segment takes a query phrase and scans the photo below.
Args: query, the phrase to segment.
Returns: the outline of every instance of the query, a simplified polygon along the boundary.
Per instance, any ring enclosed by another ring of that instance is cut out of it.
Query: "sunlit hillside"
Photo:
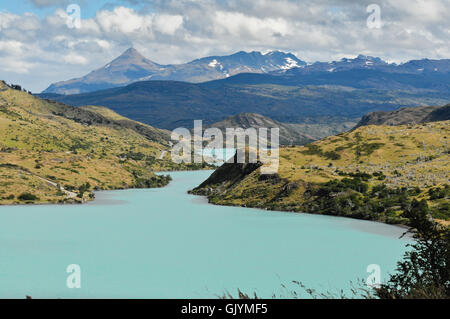
[[[169,133],[122,117],[107,109],[95,107],[75,108],[58,103],[42,100],[22,91],[12,89],[0,81],[0,204],[63,202],[83,201],[91,198],[93,189],[115,189],[135,187],[143,188],[165,186],[168,182],[168,178],[156,176],[153,171],[185,169],[189,167],[174,165],[169,158]]]
[[[403,126],[367,126],[304,146],[284,148],[280,150],[280,168],[278,174],[262,176],[259,169],[252,169],[250,174],[243,173],[232,181],[218,178],[236,169],[236,164],[228,164],[193,192],[208,195],[211,202],[216,204],[237,205],[291,211],[318,213],[384,221],[391,223],[405,223],[407,220],[403,213],[413,199],[426,199],[432,207],[434,217],[443,220],[450,220],[449,200],[450,188],[446,185],[450,184],[449,156],[450,121]]]

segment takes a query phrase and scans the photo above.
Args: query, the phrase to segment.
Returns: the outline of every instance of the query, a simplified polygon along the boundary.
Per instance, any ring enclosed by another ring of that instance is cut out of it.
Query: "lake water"
[[[387,272],[392,272],[397,261],[402,257],[407,241],[398,239],[404,230],[383,224],[333,217],[265,211],[235,207],[209,206],[204,198],[188,195],[186,191],[200,184],[212,172],[172,172],[173,181],[168,187],[161,189],[114,191],[97,193],[95,202],[84,205],[50,206],[16,206],[0,207],[0,298],[23,298],[27,295],[37,298],[214,298],[227,290],[235,294],[237,288],[247,292],[256,291],[261,297],[270,297],[273,293],[284,294],[281,284],[288,284],[293,280],[300,281],[313,288],[335,291],[348,287],[350,281],[367,278],[367,265],[378,264],[381,268],[382,279],[387,279]],[[66,285],[66,269],[71,263],[81,266],[81,289],[69,289]]]

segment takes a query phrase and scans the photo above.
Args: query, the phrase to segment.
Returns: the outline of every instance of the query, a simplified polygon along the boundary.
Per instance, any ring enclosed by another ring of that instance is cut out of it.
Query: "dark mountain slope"
[[[218,128],[225,132],[227,128],[241,128],[245,129],[250,128],[257,128],[255,129],[264,128],[279,128],[279,141],[281,145],[292,145],[290,144],[301,145],[306,144],[317,139],[307,134],[288,125],[271,119],[255,113],[241,113],[237,115],[229,117],[219,122],[212,124],[211,127]]]
[[[441,121],[450,120],[450,104],[449,104],[445,106],[437,109],[431,112],[422,122],[434,122]]]
[[[423,123],[430,122],[445,121],[450,119],[450,104],[443,107],[434,106],[403,108],[396,111],[388,112],[373,112],[365,115],[356,127],[371,125],[391,125],[389,126]]]
[[[206,87],[213,88],[222,87],[226,85],[255,85],[268,84],[290,86],[321,85],[336,85],[362,89],[368,88],[392,90],[428,89],[450,91],[450,73],[426,72],[418,74],[400,73],[395,73],[369,69],[353,69],[337,72],[329,72],[297,73],[293,72],[283,75],[257,74],[241,74],[225,79],[213,81],[201,84]]]

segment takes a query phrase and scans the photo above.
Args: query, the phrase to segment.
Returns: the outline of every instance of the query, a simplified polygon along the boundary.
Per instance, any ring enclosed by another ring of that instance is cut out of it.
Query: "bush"
[[[341,159],[341,155],[337,153],[334,151],[328,151],[330,152],[325,152],[324,155],[326,159],[333,160],[337,160]]]
[[[30,193],[21,193],[23,194],[19,195],[18,199],[22,201],[33,201],[38,200],[40,199],[36,196]]]
[[[169,184],[172,179],[170,175],[156,175],[156,176],[149,178],[136,178],[135,184],[134,187],[137,188],[160,188],[165,186]]]
[[[89,191],[89,190],[91,187],[90,183],[88,182],[84,184],[79,187],[78,190],[79,192],[78,197],[81,198],[83,197],[85,192]]]
[[[430,200],[442,199],[445,198],[450,195],[450,189],[449,185],[446,185],[442,188],[434,188],[429,190],[428,193],[430,197]]]

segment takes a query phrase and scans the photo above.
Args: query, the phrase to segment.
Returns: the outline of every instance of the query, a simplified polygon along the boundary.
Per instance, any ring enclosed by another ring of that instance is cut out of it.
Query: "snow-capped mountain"
[[[226,78],[241,73],[268,73],[279,70],[285,71],[294,68],[303,67],[307,64],[292,54],[278,51],[274,51],[263,54],[259,52],[240,52],[227,56],[214,56],[198,59],[185,64],[173,65],[160,65],[144,57],[135,48],[130,48],[115,60],[81,78],[55,83],[50,86],[42,93],[75,94],[122,86],[138,81],[155,80],[171,80],[197,83]]]
[[[337,74],[343,79],[350,70],[352,74],[350,80],[356,75],[366,74],[372,71],[394,74],[430,75],[450,72],[450,59],[436,60],[425,59],[419,60],[413,60],[401,64],[389,63],[377,57],[359,55],[355,58],[344,58],[338,61],[326,62],[316,62],[312,64],[307,64],[292,54],[279,51],[272,51],[267,53],[242,51],[226,56],[212,56],[199,59],[184,64],[172,65],[160,65],[144,57],[135,48],[130,48],[113,61],[83,77],[50,85],[43,93],[73,94],[90,92],[110,88],[125,86],[140,81],[169,80],[196,83],[225,79],[242,73],[265,74],[285,76],[296,78],[306,75],[311,76],[315,75],[322,76]],[[384,85],[382,81],[378,81],[380,85]]]
[[[355,58],[344,58],[338,61],[326,62],[318,62],[308,65],[303,68],[296,68],[291,71],[286,71],[283,73],[290,74],[296,74],[300,73],[305,74],[309,73],[332,72],[337,72],[350,70],[355,69],[379,69],[385,67],[389,67],[390,64],[377,57],[374,57],[362,55],[359,55]]]
[[[434,60],[427,59],[417,60],[412,60],[401,64],[389,63],[377,57],[359,55],[355,58],[344,58],[338,61],[326,62],[318,62],[308,65],[305,67],[295,68],[285,71],[276,71],[273,73],[281,73],[289,75],[320,73],[324,73],[328,72],[333,73],[352,70],[374,70],[389,73],[416,74],[420,74],[426,72],[434,72],[445,73],[450,72],[450,59]]]

